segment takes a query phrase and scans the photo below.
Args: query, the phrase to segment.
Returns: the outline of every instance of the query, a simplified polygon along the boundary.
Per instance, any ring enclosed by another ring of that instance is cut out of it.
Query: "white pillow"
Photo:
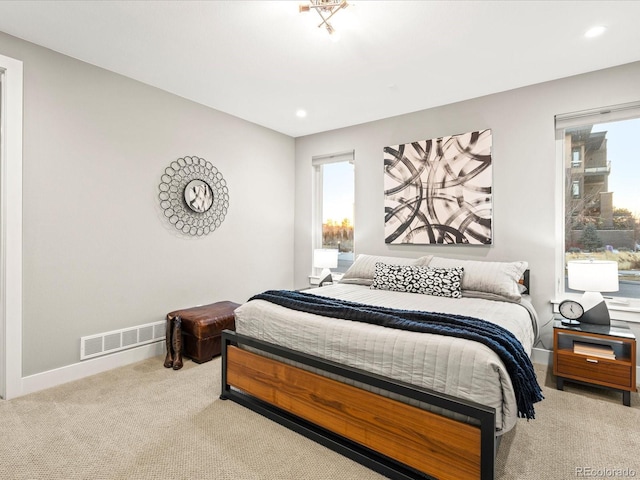
[[[356,284],[370,286],[372,285],[375,271],[375,264],[379,262],[391,265],[409,265],[418,266],[427,265],[433,256],[431,255],[424,256],[416,259],[399,257],[381,256],[363,254],[359,254],[355,261],[343,276],[339,283]]]
[[[524,272],[528,267],[528,263],[524,261],[510,262],[501,262],[461,260],[438,257],[433,257],[429,264],[430,267],[438,267],[443,268],[460,267],[464,267],[464,273],[462,279],[462,289],[495,294],[506,298],[507,299],[517,301],[521,299],[521,293],[518,287],[518,283]]]

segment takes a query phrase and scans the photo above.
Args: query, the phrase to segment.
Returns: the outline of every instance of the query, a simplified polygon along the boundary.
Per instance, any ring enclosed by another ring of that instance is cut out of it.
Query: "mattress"
[[[517,420],[517,407],[513,387],[505,366],[496,353],[484,345],[477,342],[454,337],[392,329],[365,323],[331,318],[291,310],[263,300],[252,300],[236,309],[236,331],[241,334],[390,378],[483,404],[496,409],[496,434],[500,435],[512,429]],[[518,303],[485,298],[460,298],[456,299],[411,293],[374,290],[362,285],[336,284],[305,291],[317,295],[394,308],[460,314],[483,319],[500,325],[513,333],[523,346],[529,356],[537,335],[537,316],[526,296]],[[429,408],[416,401],[408,401],[423,408]]]

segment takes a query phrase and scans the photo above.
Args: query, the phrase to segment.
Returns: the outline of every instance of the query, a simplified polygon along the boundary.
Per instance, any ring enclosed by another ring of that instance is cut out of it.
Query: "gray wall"
[[[586,109],[640,100],[640,62],[619,67],[545,83],[351,127],[298,138],[296,144],[295,287],[305,286],[311,267],[311,156],[355,149],[355,251],[361,253],[416,257],[426,253],[451,257],[499,261],[527,260],[530,265],[534,304],[544,324],[551,316],[550,300],[555,297],[555,257],[558,244],[556,226],[556,176],[558,172],[555,148],[554,115]],[[494,245],[490,247],[434,246],[389,246],[384,243],[383,152],[385,146],[478,130],[492,128],[493,142],[494,210]],[[547,327],[544,342],[550,348],[550,332]]]
[[[535,305],[544,320],[550,314],[550,300],[555,296],[554,265],[556,250],[556,167],[553,115],[640,99],[640,62],[329,132],[294,139],[1,33],[0,54],[24,61],[24,195],[23,376],[79,362],[79,337],[163,319],[171,309],[225,299],[241,302],[264,288],[306,287],[311,269],[311,156],[356,149],[355,249],[360,253],[416,256],[427,253],[453,257],[507,261],[525,259],[530,263]],[[384,244],[382,148],[386,146],[485,128],[493,130],[494,194],[494,247],[389,246]],[[197,155],[210,161],[224,174],[230,189],[230,211],[221,227],[205,238],[184,238],[168,226],[157,203],[158,183],[166,165],[184,155]]]
[[[270,288],[292,288],[293,275],[294,139],[107,71],[0,33],[0,53],[24,62],[23,356],[23,376],[79,362],[80,336],[157,321],[174,309],[226,299],[241,302],[256,292]],[[182,237],[163,218],[157,195],[161,175],[170,162],[184,156],[199,156],[213,163],[225,177],[230,191],[230,208],[221,228],[203,238]]]

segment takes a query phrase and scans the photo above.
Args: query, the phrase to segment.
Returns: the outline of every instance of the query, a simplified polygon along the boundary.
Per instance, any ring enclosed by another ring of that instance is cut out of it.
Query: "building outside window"
[[[329,249],[338,251],[338,267],[332,269],[332,273],[344,273],[354,261],[354,202],[355,198],[354,169],[354,151],[343,153],[313,157],[312,162],[314,170],[314,207],[313,232],[314,238],[313,249]]]
[[[617,261],[619,274],[619,292],[607,292],[606,296],[640,299],[640,193],[638,189],[640,168],[640,103],[603,108],[604,114],[597,110],[557,116],[556,121],[557,140],[563,144],[557,151],[565,152],[562,161],[565,190],[563,211],[564,221],[564,252],[562,256],[563,270],[569,260],[588,259]],[[573,293],[566,285],[566,271],[560,293]]]

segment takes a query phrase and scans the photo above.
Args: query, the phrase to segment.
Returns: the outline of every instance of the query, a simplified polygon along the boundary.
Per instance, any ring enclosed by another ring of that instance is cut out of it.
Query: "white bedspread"
[[[517,418],[517,408],[512,385],[504,364],[494,352],[484,345],[473,341],[452,337],[392,329],[364,323],[330,318],[291,310],[262,300],[254,300],[243,305],[235,311],[236,329],[238,333],[398,380],[480,403],[496,408],[496,434],[505,433],[515,425]],[[530,355],[537,331],[535,313],[525,298],[521,304],[474,298],[453,299],[426,295],[376,290],[360,285],[336,284],[306,291],[314,294],[357,302],[394,308],[454,313],[480,318],[500,325],[512,332]]]

